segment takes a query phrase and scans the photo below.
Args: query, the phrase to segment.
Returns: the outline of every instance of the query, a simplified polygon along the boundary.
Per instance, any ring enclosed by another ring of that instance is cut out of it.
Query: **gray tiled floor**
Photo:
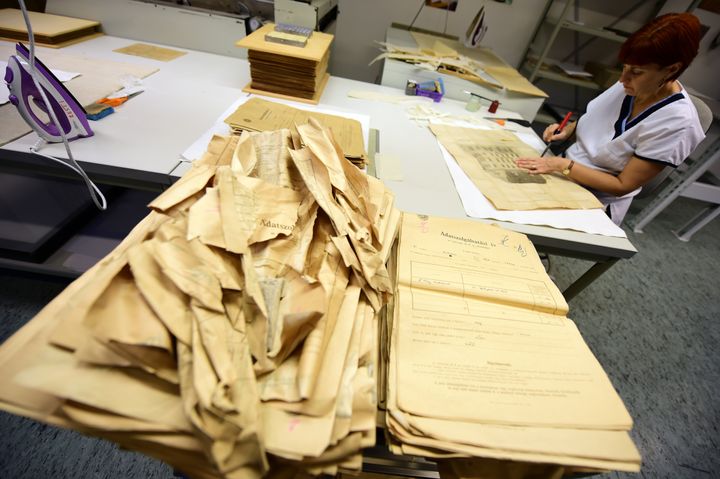
[[[607,474],[596,477],[703,478],[720,477],[720,453],[718,428],[720,424],[720,243],[720,221],[712,222],[688,243],[679,242],[669,231],[682,224],[703,206],[691,200],[680,199],[648,226],[644,235],[628,234],[640,253],[630,260],[620,262],[571,302],[571,317],[605,369],[635,420],[632,436],[641,452],[644,462],[641,474]],[[169,467],[138,454],[121,451],[111,444],[2,413],[0,417],[0,478],[28,479],[103,478],[169,478],[173,474]],[[6,338],[34,315],[46,303],[65,286],[45,279],[21,278],[0,272],[0,341]],[[588,263],[553,256],[551,271],[561,289],[582,272]]]

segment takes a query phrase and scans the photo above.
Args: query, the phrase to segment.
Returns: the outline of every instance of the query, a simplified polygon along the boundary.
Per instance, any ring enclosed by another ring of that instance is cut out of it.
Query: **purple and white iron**
[[[27,48],[21,43],[17,43],[16,48],[17,55],[10,55],[4,78],[9,90],[9,101],[18,108],[19,113],[38,135],[48,142],[55,143],[63,141],[60,130],[56,127],[51,118],[46,122],[39,118],[31,107],[31,102],[41,110],[49,117],[48,108],[40,92],[37,88],[30,71],[30,54]],[[39,74],[37,79],[40,86],[44,91],[65,135],[68,141],[93,135],[86,116],[86,112],[70,92],[36,56],[35,58],[35,69]]]

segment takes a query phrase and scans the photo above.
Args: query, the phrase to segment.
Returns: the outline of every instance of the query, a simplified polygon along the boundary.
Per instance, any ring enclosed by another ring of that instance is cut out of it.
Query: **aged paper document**
[[[392,195],[379,180],[367,176],[347,160],[331,131],[314,120],[297,128],[213,138],[201,160],[194,162],[188,174],[153,201],[150,213],[115,250],[72,284],[12,338],[0,346],[0,409],[101,437],[167,462],[191,478],[234,479],[280,477],[288,468],[294,474],[335,474],[340,467],[359,470],[362,464],[361,448],[375,444],[378,357],[377,316],[394,291],[386,265],[401,220]]]
[[[523,142],[511,132],[483,130],[444,125],[434,124],[429,126],[444,147],[452,154],[458,164],[483,194],[500,210],[530,210],[550,208],[562,208],[577,209],[602,208],[601,204],[594,195],[581,186],[560,175],[554,174],[532,175],[516,166],[515,159],[522,156],[538,156],[537,152]]]
[[[416,49],[387,43],[382,44],[384,53],[377,57],[373,62],[381,58],[390,58],[421,65],[425,69],[432,69],[444,74],[457,76],[472,82],[499,89],[506,89],[513,92],[538,97],[547,97],[547,94],[526,79],[522,75],[487,48],[469,48],[458,41],[413,31],[411,35],[417,45]]]
[[[160,61],[167,62],[187,54],[187,52],[141,43],[135,43],[124,47],[112,50],[116,52],[147,58]]]
[[[406,214],[401,227],[397,263],[397,288],[388,328],[391,332],[388,368],[387,427],[396,441],[394,450],[433,457],[475,457],[555,464],[601,470],[639,470],[640,457],[627,433],[633,422],[618,395],[571,320],[567,319],[567,303],[545,272],[530,241],[524,235],[475,222]]]
[[[298,109],[280,103],[267,101],[259,98],[251,98],[224,120],[235,130],[260,131],[266,131],[282,129],[291,129],[298,125],[307,123],[310,118],[317,120],[330,129],[343,152],[349,158],[365,158],[364,142],[361,125],[358,121],[328,114]]]
[[[550,280],[527,237],[495,227],[476,223],[406,215],[401,230],[398,269],[399,296],[401,314],[398,332],[398,404],[402,409],[419,415],[473,420],[502,424],[517,423],[555,426],[629,428],[632,420],[600,365],[587,347],[574,324],[565,317],[567,306],[559,291]],[[446,409],[448,394],[456,397],[454,408]]]

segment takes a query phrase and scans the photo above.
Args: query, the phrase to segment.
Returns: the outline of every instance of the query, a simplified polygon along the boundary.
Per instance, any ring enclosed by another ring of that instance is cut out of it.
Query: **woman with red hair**
[[[698,52],[700,36],[700,24],[698,18],[688,13],[671,13],[655,18],[628,38],[621,48],[618,59],[624,64],[620,81],[587,104],[587,112],[575,123],[569,123],[564,130],[555,135],[558,124],[550,125],[543,134],[544,141],[565,140],[576,134],[576,141],[565,153],[565,157],[519,158],[515,163],[532,174],[559,172],[591,190],[606,207],[611,218],[618,226],[624,217],[634,196],[666,166],[676,167],[690,154],[705,136],[695,108],[687,93],[677,79],[690,64]]]

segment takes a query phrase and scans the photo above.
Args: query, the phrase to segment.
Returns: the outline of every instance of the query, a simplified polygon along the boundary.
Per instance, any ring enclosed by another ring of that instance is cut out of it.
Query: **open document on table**
[[[405,213],[400,234],[397,263],[397,293],[392,321],[388,385],[388,426],[395,439],[397,452],[424,449],[438,457],[454,454],[605,469],[638,470],[640,458],[626,431],[632,427],[632,419],[602,368],[582,338],[575,324],[565,317],[569,307],[546,273],[528,237],[495,226]]]
[[[469,128],[434,124],[429,127],[440,142],[453,156],[457,162],[495,207],[502,210],[534,210],[551,208],[578,209],[602,208],[602,204],[591,192],[569,179],[559,174],[531,174],[516,165],[515,160],[520,157],[537,156],[537,152],[513,133],[508,131],[491,131]]]
[[[560,229],[567,229],[607,236],[626,237],[626,233],[609,218],[602,209],[572,209],[554,208],[530,210],[501,210],[496,208],[459,164],[455,156],[444,147],[438,139],[438,144],[466,213],[469,217],[492,219],[522,224],[549,226]],[[518,138],[539,154],[545,146],[529,128],[527,133],[514,133]],[[481,131],[488,131],[474,125],[453,123],[454,126],[472,127]]]

